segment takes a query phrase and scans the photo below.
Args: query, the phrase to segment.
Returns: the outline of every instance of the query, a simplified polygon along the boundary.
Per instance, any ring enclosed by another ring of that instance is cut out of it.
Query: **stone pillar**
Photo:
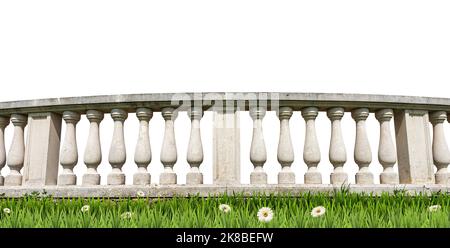
[[[133,185],[146,185],[150,184],[151,180],[151,175],[148,173],[147,168],[150,163],[152,158],[150,141],[149,132],[149,122],[153,115],[152,110],[147,108],[138,108],[136,111],[136,115],[139,120],[140,124],[138,140],[136,146],[135,151],[134,160],[138,168],[137,172],[133,176]]]
[[[127,112],[122,109],[113,109],[111,112],[111,116],[114,121],[114,127],[113,136],[110,147],[109,155],[108,159],[111,166],[113,170],[108,174],[107,181],[108,185],[125,185],[125,175],[122,171],[122,167],[126,161],[126,148],[124,138],[124,123],[128,116]]]
[[[60,115],[52,113],[33,113],[29,114],[28,123],[28,129],[27,142],[25,151],[25,155],[23,175],[23,184],[28,185],[40,186],[47,185],[57,185],[59,160],[61,125],[62,120]]]
[[[293,113],[292,108],[288,107],[281,107],[278,112],[278,116],[280,120],[280,132],[278,148],[277,153],[277,158],[283,169],[278,173],[278,184],[295,184],[295,173],[291,169],[291,165],[294,161],[294,153],[291,138],[290,132],[289,121]]]
[[[162,147],[161,152],[160,159],[164,167],[164,171],[160,175],[160,184],[164,185],[175,184],[177,183],[177,178],[176,174],[173,170],[173,166],[177,161],[177,152],[175,136],[174,129],[174,122],[177,116],[177,113],[174,108],[168,107],[162,109],[161,113],[165,121],[165,129]]]
[[[380,137],[378,151],[378,159],[380,163],[383,167],[383,171],[380,175],[380,184],[399,184],[399,179],[398,174],[393,167],[397,160],[397,155],[396,150],[391,134],[390,121],[394,115],[393,110],[391,109],[382,109],[376,112],[376,118],[380,123]]]
[[[5,186],[17,186],[22,185],[22,176],[20,172],[23,166],[24,162],[25,149],[24,138],[24,129],[27,123],[27,116],[19,114],[11,114],[11,121],[14,126],[14,133],[12,143],[9,150],[7,158],[7,164],[10,169],[10,172],[8,176],[6,176],[4,183]]]
[[[435,180],[436,184],[442,184],[446,185],[449,179],[448,166],[450,162],[450,154],[446,140],[443,126],[446,119],[447,119],[447,115],[445,111],[437,111],[430,114],[430,120],[433,125],[433,138],[432,149],[433,159],[434,163],[437,168],[437,172],[435,174]]]
[[[80,119],[80,114],[76,112],[68,111],[64,111],[62,117],[66,123],[66,131],[63,145],[62,145],[60,153],[60,163],[64,169],[58,178],[58,185],[76,185],[76,176],[73,171],[73,167],[74,168],[78,161],[78,155],[76,135],[76,126]]]
[[[267,175],[265,171],[264,173],[263,166],[267,160],[266,149],[263,134],[262,123],[262,119],[264,118],[266,110],[262,107],[250,108],[249,113],[253,121],[253,132],[251,145],[250,152],[250,159],[253,165],[254,165],[254,169],[250,176],[250,184],[267,184]]]
[[[396,137],[397,151],[399,174],[399,180],[401,184],[430,184],[434,183],[434,173],[432,151],[430,137],[429,122],[428,111],[420,110],[396,110],[394,113],[394,117]]]
[[[347,159],[345,145],[343,139],[341,127],[341,120],[344,115],[344,108],[339,107],[335,107],[328,110],[327,115],[331,122],[331,136],[329,152],[329,159],[331,163],[334,167],[334,171],[330,174],[331,184],[335,185],[339,185],[348,184],[348,176],[343,167]]]
[[[308,165],[308,169],[304,176],[304,184],[322,184],[322,176],[320,172],[317,168],[318,164],[320,163],[321,157],[320,149],[316,133],[315,120],[318,115],[318,108],[314,107],[308,107],[303,109],[302,110],[302,117],[304,118],[306,127],[305,130],[305,140],[303,154],[303,160]]]
[[[10,121],[9,118],[0,116],[0,171],[2,170],[6,163],[6,153],[4,135],[4,131],[6,126],[8,126]],[[3,185],[4,185],[4,178],[0,173],[0,186]]]
[[[192,108],[188,113],[191,120],[191,130],[187,154],[187,160],[191,168],[187,175],[186,180],[186,184],[192,185],[193,184],[203,184],[203,174],[199,171],[199,167],[203,161],[203,150],[201,137],[200,126],[200,121],[203,115],[203,112],[201,108]]]
[[[220,109],[214,112],[213,146],[213,184],[232,184],[236,185],[240,184],[240,137],[239,116],[239,112],[235,109]]]
[[[369,115],[369,110],[366,108],[359,108],[352,111],[352,117],[356,123],[356,134],[354,152],[354,159],[360,170],[356,174],[356,184],[374,184],[373,175],[369,170],[369,166],[372,160],[372,155],[369,142],[366,131],[366,127],[365,122]]]
[[[102,112],[95,110],[89,110],[86,114],[87,118],[90,122],[89,134],[86,147],[85,146],[84,161],[87,167],[87,171],[83,176],[82,185],[100,185],[100,180],[101,178],[97,170],[98,165],[101,163],[102,158],[102,154],[100,140],[100,124],[104,117],[104,115]]]

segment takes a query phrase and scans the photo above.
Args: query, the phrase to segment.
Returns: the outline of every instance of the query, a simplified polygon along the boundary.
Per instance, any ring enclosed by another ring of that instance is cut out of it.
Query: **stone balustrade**
[[[44,189],[60,196],[132,196],[135,190],[143,190],[152,196],[183,194],[206,194],[235,191],[248,192],[281,192],[328,191],[355,182],[349,186],[351,190],[374,192],[393,192],[401,187],[415,191],[432,190],[450,191],[450,180],[448,168],[450,161],[450,152],[446,141],[445,130],[449,128],[450,99],[400,96],[296,93],[186,93],[182,94],[148,94],[82,97],[34,100],[0,103],[0,168],[9,167],[9,173],[4,177],[0,175],[0,192],[7,196],[20,196],[31,191]],[[190,120],[190,127],[181,127],[183,132],[190,132],[186,157],[189,168],[185,184],[180,184],[174,167],[178,160],[178,150],[174,124],[179,114],[185,112]],[[204,154],[200,124],[205,111],[213,111],[213,164],[203,164]],[[347,155],[351,149],[345,146],[342,119],[352,117],[355,127],[353,159],[358,168],[354,180],[350,180],[344,168],[349,159]],[[267,150],[263,129],[263,121],[268,111],[274,111],[279,119],[278,144],[277,151]],[[108,160],[111,170],[107,175],[99,175],[98,168],[104,156],[101,146],[101,124],[105,121],[111,121],[113,125]],[[322,161],[318,137],[323,138],[316,126],[317,117],[321,112],[328,118],[330,125],[328,161]],[[134,154],[135,170],[132,175],[126,175],[123,170],[128,155],[125,140],[133,138],[124,136],[126,128],[136,128],[138,132]],[[301,184],[292,165],[296,160],[293,139],[301,139],[303,143],[303,162],[307,168]],[[268,184],[268,173],[265,168],[268,153],[276,153],[281,170],[277,172],[277,184]],[[152,160],[150,129],[164,130],[159,162]],[[84,147],[83,163],[78,163],[80,154],[77,139],[77,125],[80,121],[89,123],[87,142]],[[304,121],[304,137],[292,137],[290,121],[296,111]],[[248,154],[248,161],[253,165],[248,184],[243,184],[240,171],[241,165],[241,155]],[[373,161],[368,132],[379,132],[378,149],[378,161]],[[204,184],[204,176],[200,169],[201,164],[212,167],[213,184]],[[244,150],[240,143],[241,133],[252,132],[250,150]],[[158,178],[151,177],[150,163],[159,163],[164,169]],[[254,130],[244,130],[239,127],[240,118],[251,118]],[[150,121],[155,114],[161,115],[164,120],[164,127],[150,125]],[[324,175],[317,167],[327,163],[331,164],[333,169],[330,175]],[[368,166],[380,166],[382,171],[377,181]],[[376,130],[367,130],[366,121],[378,121],[380,129]],[[5,129],[12,122],[12,140],[5,142]],[[85,173],[79,178],[74,172],[75,166],[85,166]],[[135,126],[126,125],[130,117],[137,118],[139,124]],[[132,185],[126,185],[126,176],[132,176]],[[323,184],[323,176],[329,177],[330,184]],[[101,177],[106,177],[106,185],[101,185]],[[111,120],[103,120],[106,113],[110,114]],[[240,115],[243,111],[249,111],[249,116]],[[61,136],[62,125],[65,125],[65,133]],[[10,144],[8,154],[5,143]]]

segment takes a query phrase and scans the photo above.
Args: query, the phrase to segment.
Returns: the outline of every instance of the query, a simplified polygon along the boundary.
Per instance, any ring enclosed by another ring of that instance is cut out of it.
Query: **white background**
[[[286,1],[242,0],[215,1],[211,0],[197,1],[101,1],[97,0],[61,1],[0,1],[0,101],[71,96],[135,93],[210,91],[253,91],[363,93],[448,97],[450,90],[450,1],[387,0],[369,1]],[[264,133],[267,144],[268,160],[265,168],[269,175],[269,183],[276,183],[276,173],[281,169],[276,160],[279,123],[274,113],[269,112],[264,120]],[[302,160],[304,136],[304,122],[297,111],[292,117],[291,126],[296,158],[293,167],[297,175],[297,181],[301,184],[306,166]],[[176,122],[176,130],[179,160],[175,167],[181,184],[188,167],[185,158],[189,133],[189,120],[183,112]],[[150,168],[155,183],[162,168],[159,159],[163,122],[160,113],[156,113],[151,122],[151,138],[153,158]],[[329,122],[324,113],[320,113],[317,125],[323,160],[319,167],[327,184],[332,167],[328,162]],[[247,112],[241,115],[242,125],[242,181],[247,182],[252,167],[248,154],[251,137],[251,121]],[[127,174],[127,183],[131,183],[131,176],[135,170],[132,156],[137,137],[137,121],[133,113],[126,122],[127,162],[123,169]],[[205,161],[201,168],[205,173],[205,183],[211,183],[211,113],[207,113],[202,121],[202,135],[205,151]],[[344,168],[351,174],[350,182],[357,168],[353,162],[354,122],[347,112],[343,122],[348,161]],[[372,171],[377,175],[381,170],[376,155],[378,143],[378,124],[372,113],[368,120],[368,127],[373,156]],[[106,115],[101,130],[104,159],[99,169],[103,174],[108,172],[107,154],[112,133],[112,119]],[[85,169],[82,160],[87,134],[88,121],[84,117],[77,127],[80,159],[75,171],[80,176]],[[12,124],[6,130],[6,148],[11,144],[12,130]],[[3,168],[2,175],[8,174],[8,168]]]

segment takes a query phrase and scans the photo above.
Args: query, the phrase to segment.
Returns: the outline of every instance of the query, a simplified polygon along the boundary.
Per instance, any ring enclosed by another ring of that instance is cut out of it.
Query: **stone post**
[[[434,174],[432,148],[430,137],[429,122],[428,111],[420,110],[396,110],[394,113],[394,117],[396,137],[397,151],[399,174],[399,180],[401,184],[434,184]]]
[[[253,132],[251,145],[250,152],[250,159],[253,165],[254,165],[254,169],[251,173],[250,178],[250,184],[267,184],[267,175],[265,171],[264,173],[263,166],[267,159],[266,149],[264,139],[262,125],[262,119],[264,118],[266,110],[262,107],[250,108],[249,113],[253,121]]]
[[[434,163],[437,168],[437,172],[435,174],[435,180],[436,184],[441,184],[446,185],[449,179],[448,166],[450,162],[450,154],[446,140],[443,126],[446,119],[447,119],[447,115],[445,111],[437,111],[430,114],[430,120],[433,125],[433,138],[432,149],[433,159]]]

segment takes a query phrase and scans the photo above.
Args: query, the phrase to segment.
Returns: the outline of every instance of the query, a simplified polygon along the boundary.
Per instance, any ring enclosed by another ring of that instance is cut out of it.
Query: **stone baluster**
[[[177,152],[175,136],[174,129],[174,122],[177,117],[177,113],[173,107],[167,107],[162,109],[161,113],[165,121],[165,129],[162,147],[161,150],[160,160],[164,167],[164,171],[160,175],[160,184],[164,185],[173,184],[177,184],[177,178],[176,174],[173,170],[174,165],[177,161]]]
[[[344,108],[338,107],[328,109],[327,114],[328,117],[331,121],[331,136],[329,152],[329,159],[331,163],[334,167],[334,170],[331,174],[330,178],[331,184],[336,185],[348,184],[348,176],[343,167],[347,159],[345,145],[343,139],[341,127],[341,120],[344,115]]]
[[[292,108],[288,107],[281,107],[278,112],[278,116],[280,120],[280,132],[278,148],[277,153],[277,158],[283,169],[278,173],[278,184],[295,184],[295,173],[291,169],[291,165],[294,161],[294,154],[289,125],[289,121],[293,113]]]
[[[356,123],[356,134],[354,152],[354,159],[360,170],[356,174],[356,184],[374,184],[373,175],[369,170],[369,166],[372,160],[372,155],[370,146],[366,130],[366,126],[365,122],[369,115],[369,110],[366,108],[359,108],[352,111],[352,117]]]
[[[66,124],[66,131],[63,145],[62,145],[60,153],[60,163],[64,169],[58,178],[58,185],[76,185],[76,176],[73,171],[73,167],[74,168],[78,161],[78,155],[76,135],[76,126],[80,119],[80,114],[76,112],[68,111],[64,111],[62,117]]]
[[[449,177],[448,166],[450,163],[450,154],[446,140],[444,130],[443,124],[447,118],[447,115],[445,111],[437,111],[430,114],[430,121],[433,126],[433,138],[432,147],[433,161],[437,169],[435,176],[435,184],[445,184],[449,183]]]
[[[264,173],[263,166],[267,159],[266,149],[263,135],[262,124],[262,119],[264,118],[266,110],[262,107],[250,108],[249,113],[253,121],[253,132],[251,145],[250,152],[250,159],[253,165],[254,165],[254,169],[250,176],[250,184],[267,184],[267,175],[265,171]]]
[[[316,133],[315,120],[318,115],[318,108],[314,107],[309,107],[302,109],[302,115],[305,121],[306,128],[305,139],[303,154],[303,160],[308,165],[308,169],[304,176],[304,184],[322,184],[322,177],[317,167],[321,159],[321,155],[318,141]]]
[[[11,121],[14,126],[14,132],[12,144],[11,144],[7,159],[7,164],[10,169],[10,174],[5,178],[4,185],[7,186],[18,186],[22,184],[22,176],[20,172],[23,166],[24,162],[25,147],[24,140],[24,129],[27,123],[27,116],[19,114],[11,114]]]
[[[191,130],[187,154],[187,160],[191,168],[187,175],[186,180],[186,184],[203,184],[203,174],[199,171],[199,167],[203,161],[203,150],[201,137],[200,126],[200,121],[203,115],[203,112],[201,108],[192,108],[188,113],[191,120]]]
[[[9,118],[0,116],[0,171],[2,170],[6,163],[6,153],[4,135],[4,131],[6,127],[7,126],[8,126],[10,121]],[[4,185],[4,178],[0,173],[0,185]]]
[[[138,168],[137,172],[133,175],[133,185],[146,185],[150,184],[151,180],[151,175],[148,173],[147,168],[150,163],[152,158],[150,142],[149,133],[149,122],[153,115],[152,110],[147,108],[138,108],[136,111],[136,115],[139,120],[140,124],[138,139],[135,151],[134,160]]]
[[[398,184],[399,180],[398,173],[394,171],[393,167],[396,163],[397,155],[394,143],[392,138],[390,125],[390,121],[394,115],[393,109],[382,109],[377,111],[375,115],[380,124],[380,137],[378,151],[378,159],[380,163],[383,167],[383,171],[380,175],[380,184]]]
[[[87,118],[90,122],[89,134],[85,150],[84,157],[84,162],[87,166],[87,170],[83,177],[82,181],[82,185],[100,185],[100,176],[97,170],[98,165],[100,164],[102,159],[102,155],[100,141],[100,129],[99,131],[100,124],[104,117],[104,115],[102,112],[95,110],[89,110],[86,114]]]
[[[111,142],[108,160],[113,170],[108,174],[107,181],[107,185],[125,185],[125,175],[122,171],[122,168],[126,161],[126,149],[124,137],[124,123],[128,116],[127,112],[122,109],[112,109],[111,116],[114,121],[113,137]]]

